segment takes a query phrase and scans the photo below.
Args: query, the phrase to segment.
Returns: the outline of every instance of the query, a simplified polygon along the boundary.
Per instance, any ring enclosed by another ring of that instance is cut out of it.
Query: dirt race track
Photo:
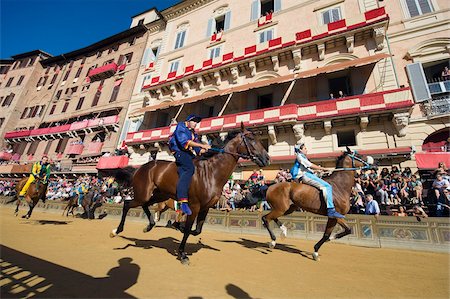
[[[268,237],[204,231],[201,236],[189,238],[187,246],[188,253],[192,253],[190,266],[184,266],[176,259],[175,250],[181,237],[180,232],[167,228],[157,227],[147,234],[142,233],[143,223],[128,222],[121,237],[111,239],[108,234],[118,223],[118,219],[86,220],[35,211],[30,220],[15,218],[11,206],[0,206],[1,238],[1,298],[20,298],[26,297],[45,298],[51,297],[156,298],[341,298],[449,298],[449,255],[412,251],[368,248],[328,243],[321,248],[321,262],[312,261],[309,254],[314,242],[288,238],[280,242],[273,251],[267,248]]]

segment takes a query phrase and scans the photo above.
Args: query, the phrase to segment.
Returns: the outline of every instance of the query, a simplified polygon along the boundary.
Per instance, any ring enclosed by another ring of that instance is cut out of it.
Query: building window
[[[217,47],[209,49],[209,59],[213,59],[219,57],[221,52],[221,47]]]
[[[268,108],[273,107],[273,94],[268,94],[264,95],[259,95],[258,98],[257,108],[260,109]]]
[[[81,74],[83,67],[80,67],[80,69],[79,67],[75,76],[75,78],[79,78]]]
[[[132,59],[133,53],[127,53],[129,54],[125,54],[125,63],[127,64],[131,63]]]
[[[62,110],[62,113],[65,113],[66,112],[69,105],[69,102],[65,102]]]
[[[408,11],[409,17],[413,17],[425,14],[433,11],[433,8],[430,0],[405,0]]]
[[[34,155],[37,149],[40,142],[39,140],[35,140],[37,141],[33,141],[30,146],[27,152],[27,155]]]
[[[179,32],[178,31],[177,35],[174,49],[177,49],[183,47],[184,45],[186,33],[186,30],[183,31]]]
[[[337,132],[337,135],[338,147],[352,146],[356,146],[356,136],[354,130],[350,130],[352,131],[343,131]]]
[[[15,94],[13,93],[12,93],[7,96],[6,97],[2,105],[3,107],[8,106],[10,106],[14,98]]]
[[[52,77],[52,81],[51,79],[50,85],[53,85],[56,81],[58,74],[54,74],[54,76]]]
[[[97,105],[99,101],[101,95],[101,91],[98,90],[95,95],[91,106],[92,106],[92,107]]]
[[[114,86],[111,96],[109,103],[110,101],[110,103],[116,101],[117,99],[120,88],[120,83],[117,84],[119,85]],[[121,83],[121,80],[117,80],[120,81]]]
[[[138,26],[141,25],[143,25],[145,20],[146,19],[140,19],[138,22]]]
[[[341,12],[339,7],[336,7],[323,12],[322,13],[322,18],[323,24],[326,24],[338,21],[338,20],[342,19],[342,17]]]
[[[71,69],[68,69],[66,73],[65,74],[64,79],[63,77],[63,81],[66,81],[68,79]]]
[[[97,58],[100,58],[102,55],[102,51],[98,51],[97,54]]]
[[[174,60],[176,61],[172,61],[170,64],[169,73],[176,72],[178,69],[180,64],[180,60]]]
[[[274,29],[269,29],[271,30],[266,30],[262,32],[259,33],[259,43],[262,43],[267,42],[273,39],[274,37]]]
[[[69,140],[69,138],[65,137],[67,138],[59,139],[55,152],[58,153],[63,153]]]
[[[261,0],[261,16],[265,16],[267,14],[271,13],[275,10],[275,6],[274,2],[276,1],[272,0]]]
[[[20,77],[17,83],[17,86],[21,85],[21,84],[23,81],[25,77],[26,76],[20,76]]]
[[[50,148],[52,144],[52,141],[54,140],[49,140],[47,143],[45,148],[43,154],[46,155],[49,153]]]
[[[26,107],[23,112],[20,118],[20,119],[24,119],[29,109],[30,108]]]
[[[224,30],[225,26],[225,15],[218,16],[220,17],[215,18],[215,32],[219,32]]]
[[[10,77],[12,78],[9,78],[5,87],[10,87],[11,83],[12,84],[14,77]]]
[[[55,96],[55,100],[59,100],[61,96],[62,92],[62,90],[58,90]]]
[[[330,99],[341,98],[351,95],[352,95],[352,93],[350,81],[350,77],[348,76],[344,76],[340,77],[332,78],[328,79],[329,89]]]
[[[49,113],[50,115],[54,114],[56,108],[56,104],[54,104],[51,109]]]
[[[0,118],[0,128],[1,128],[5,120],[5,118]]]
[[[77,107],[76,105],[76,110],[80,110],[83,104],[85,98],[83,97],[81,97],[78,102]]]

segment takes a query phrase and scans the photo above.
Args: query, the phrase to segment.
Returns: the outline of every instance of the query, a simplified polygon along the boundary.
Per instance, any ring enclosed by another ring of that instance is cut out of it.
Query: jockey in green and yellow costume
[[[27,191],[30,186],[37,178],[40,179],[43,184],[47,184],[50,176],[50,164],[47,156],[44,156],[40,162],[35,162],[32,167],[31,174],[29,178],[23,187],[19,194],[20,197],[24,197],[26,195]]]

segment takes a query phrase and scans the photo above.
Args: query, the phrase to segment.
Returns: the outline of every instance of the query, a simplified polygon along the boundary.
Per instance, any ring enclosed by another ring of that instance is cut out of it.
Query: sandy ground
[[[1,297],[25,297],[46,298],[50,297],[159,298],[371,298],[449,298],[449,255],[414,251],[368,248],[329,243],[322,246],[320,263],[309,258],[314,242],[291,239],[282,240],[273,251],[267,247],[268,237],[204,231],[201,236],[189,238],[187,249],[191,262],[189,266],[182,265],[177,259],[175,253],[182,235],[178,231],[158,226],[145,235],[142,231],[143,223],[127,222],[122,237],[110,238],[108,233],[119,224],[117,219],[85,220],[36,211],[30,220],[13,217],[13,206],[0,206],[1,250]]]

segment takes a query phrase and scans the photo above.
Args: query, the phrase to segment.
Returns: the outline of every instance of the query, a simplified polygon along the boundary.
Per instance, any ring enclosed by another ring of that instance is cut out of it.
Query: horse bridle
[[[357,152],[356,151],[353,153],[348,152],[346,153],[352,160],[352,168],[340,168],[335,170],[346,170],[350,171],[357,170],[368,170],[372,168],[373,166],[367,162],[356,156]],[[364,164],[364,166],[362,167],[356,167],[355,164],[355,160],[360,162]]]
[[[238,147],[242,145],[243,142],[247,151],[247,154],[237,153],[236,151],[236,153],[224,150],[225,149],[211,148],[211,150],[221,153],[225,153],[238,157],[238,159],[241,158],[254,161],[257,159],[257,156],[252,153],[248,144],[248,139],[247,141],[246,133],[242,132],[240,134],[242,139],[238,146]]]

